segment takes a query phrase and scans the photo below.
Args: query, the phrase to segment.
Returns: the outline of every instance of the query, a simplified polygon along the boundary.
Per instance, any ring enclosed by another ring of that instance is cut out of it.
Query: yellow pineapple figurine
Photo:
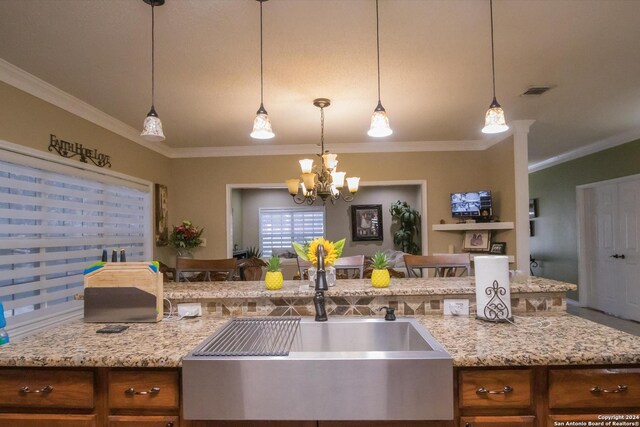
[[[267,263],[267,271],[265,279],[266,289],[271,290],[277,290],[282,288],[284,279],[281,270],[280,272],[281,264],[280,259],[277,255],[272,255],[269,259]]]
[[[372,258],[372,263],[373,269],[371,279],[373,287],[378,288],[384,288],[389,286],[390,282],[390,277],[389,272],[387,268],[389,263],[388,257],[383,252],[379,251],[374,254]]]

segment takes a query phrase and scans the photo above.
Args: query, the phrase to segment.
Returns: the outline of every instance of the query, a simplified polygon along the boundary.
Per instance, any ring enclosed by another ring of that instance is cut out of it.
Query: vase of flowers
[[[312,241],[305,244],[294,242],[293,246],[296,253],[301,259],[312,263],[312,265],[308,270],[308,275],[311,287],[315,286],[315,281],[318,261],[317,256],[318,246],[322,245],[324,250],[324,260],[327,282],[328,286],[334,286],[336,279],[336,273],[333,265],[337,259],[341,256],[346,240],[345,238],[336,242],[332,242],[323,238],[317,238]]]
[[[188,220],[183,220],[181,224],[177,226],[173,226],[173,229],[169,237],[169,245],[176,248],[178,258],[179,257],[184,257],[193,258],[191,251],[202,244],[201,236],[205,228],[200,229],[192,224],[192,222]]]

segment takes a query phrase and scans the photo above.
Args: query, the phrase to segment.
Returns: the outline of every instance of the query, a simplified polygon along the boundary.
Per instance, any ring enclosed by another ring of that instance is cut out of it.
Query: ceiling
[[[377,104],[376,73],[375,1],[371,0],[270,0],[264,4],[264,99],[276,137],[265,142],[248,137],[260,99],[259,3],[253,0],[166,0],[166,5],[156,8],[156,109],[162,120],[169,148],[276,146],[319,143],[319,110],[311,104],[316,97],[330,97],[332,104],[326,111],[325,139],[328,147],[378,141],[366,135],[372,111]],[[497,97],[506,111],[507,121],[536,120],[529,133],[529,161],[535,163],[636,130],[640,113],[640,0],[494,0],[494,13]],[[491,97],[491,54],[488,0],[380,0],[381,97],[395,133],[384,141],[419,145],[447,141],[481,141],[489,138],[480,132]],[[141,0],[1,0],[0,5],[0,58],[140,131],[150,104],[151,8]],[[524,97],[520,94],[533,85],[551,85],[555,88],[540,97]]]

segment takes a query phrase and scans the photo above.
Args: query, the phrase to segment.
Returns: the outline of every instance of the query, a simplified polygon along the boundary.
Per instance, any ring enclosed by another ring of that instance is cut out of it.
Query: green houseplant
[[[398,223],[400,227],[394,234],[393,238],[394,244],[400,246],[403,252],[411,254],[420,254],[420,245],[413,240],[418,240],[420,236],[421,215],[418,211],[410,207],[407,202],[402,202],[399,200],[391,204],[390,211],[393,220]]]
[[[251,281],[256,281],[261,279],[262,273],[262,267],[268,265],[261,259],[262,255],[262,251],[257,247],[251,246],[247,248],[247,259],[241,260],[240,265],[242,267],[243,271],[244,280]]]

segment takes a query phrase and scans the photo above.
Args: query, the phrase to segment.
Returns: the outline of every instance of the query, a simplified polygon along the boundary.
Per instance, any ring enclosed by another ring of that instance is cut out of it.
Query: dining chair
[[[200,259],[176,258],[175,280],[179,281],[183,280],[188,282],[197,281],[231,281],[237,268],[237,260],[233,258],[227,259],[205,260]],[[194,276],[188,276],[183,273],[198,273]]]
[[[352,256],[344,257],[339,258],[335,261],[334,266],[336,270],[336,279],[342,279],[358,278],[360,279],[364,278],[364,263],[365,259],[364,255],[356,255]]]
[[[470,274],[470,257],[469,253],[458,253],[456,254],[444,254],[424,256],[404,254],[404,260],[408,277],[425,277],[423,274],[423,269],[434,269],[434,277],[458,277]],[[460,273],[457,272],[460,268]]]
[[[301,281],[302,280],[307,280],[308,278],[308,270],[312,265],[312,263],[308,261],[304,260],[299,257],[296,257],[297,264],[298,268],[298,273]]]

